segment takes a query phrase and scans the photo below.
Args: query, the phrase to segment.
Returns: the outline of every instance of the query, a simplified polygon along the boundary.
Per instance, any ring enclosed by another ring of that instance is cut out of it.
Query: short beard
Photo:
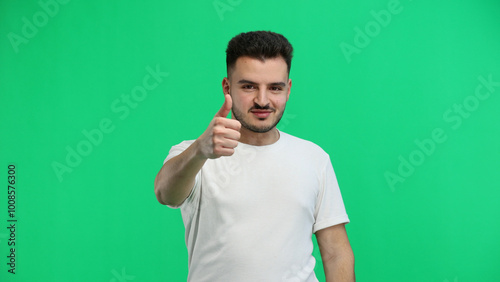
[[[275,128],[281,119],[284,113],[285,108],[283,108],[283,110],[280,115],[281,116],[278,116],[275,123],[270,126],[264,127],[259,127],[251,125],[245,122],[243,118],[242,119],[243,115],[236,107],[232,106],[232,112],[236,120],[238,120],[244,128],[256,133],[264,133],[268,132],[274,128]]]

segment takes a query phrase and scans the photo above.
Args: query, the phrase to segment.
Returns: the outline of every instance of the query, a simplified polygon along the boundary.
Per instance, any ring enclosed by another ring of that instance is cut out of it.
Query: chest
[[[249,216],[268,216],[272,215],[278,217],[294,215],[312,217],[321,183],[317,168],[300,160],[276,157],[271,158],[267,157],[263,158],[257,156],[253,158],[231,158],[219,159],[205,166],[202,173],[201,202],[216,213],[222,212],[244,218]]]

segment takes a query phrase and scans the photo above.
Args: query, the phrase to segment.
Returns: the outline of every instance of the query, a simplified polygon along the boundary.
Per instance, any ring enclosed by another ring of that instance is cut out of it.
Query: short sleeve
[[[313,226],[313,233],[319,230],[342,223],[349,223],[349,219],[347,215],[341,194],[335,174],[329,157],[328,160],[323,168],[320,181],[320,189],[315,208],[315,222]]]
[[[180,154],[190,146],[194,141],[195,140],[191,140],[187,141],[184,141],[179,144],[174,146],[170,149],[169,153],[163,163],[164,164],[169,160],[176,156]],[[193,188],[192,188],[190,193],[186,199],[180,205],[176,206],[166,205],[171,208],[176,209],[183,207],[187,201],[191,198],[192,198],[193,194],[197,188],[200,184],[200,173],[198,173],[195,178],[195,182]]]

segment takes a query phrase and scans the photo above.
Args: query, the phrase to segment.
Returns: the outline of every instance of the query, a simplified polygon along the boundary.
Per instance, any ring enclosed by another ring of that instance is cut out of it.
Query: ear
[[[287,96],[286,100],[288,101],[291,90],[292,84],[292,80],[290,79],[288,79],[288,87]]]
[[[222,86],[223,92],[224,95],[229,94],[230,94],[230,86],[229,79],[226,77],[225,76],[222,82]]]

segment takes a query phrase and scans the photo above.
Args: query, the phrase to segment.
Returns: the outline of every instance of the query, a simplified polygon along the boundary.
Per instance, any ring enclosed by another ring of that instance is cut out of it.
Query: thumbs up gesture
[[[226,94],[224,103],[211,122],[203,134],[196,140],[199,144],[199,154],[205,158],[215,159],[224,156],[230,156],[234,154],[234,148],[238,145],[238,141],[241,137],[240,132],[241,125],[239,121],[226,118],[232,107],[232,100],[230,95]]]

